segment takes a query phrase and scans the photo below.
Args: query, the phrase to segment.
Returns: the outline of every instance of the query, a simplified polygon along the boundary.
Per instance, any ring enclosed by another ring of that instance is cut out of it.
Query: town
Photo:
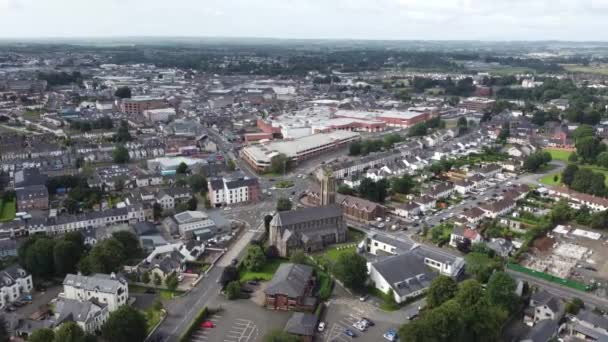
[[[608,44],[594,49],[576,45],[557,54],[550,42],[531,49],[527,45],[495,46],[483,53],[446,48],[435,52],[372,46],[326,45],[319,51],[297,42],[266,46],[207,43],[203,49],[176,41],[172,44],[119,46],[16,44],[0,45],[0,341],[254,342],[339,341],[608,341],[608,179],[608,75]]]

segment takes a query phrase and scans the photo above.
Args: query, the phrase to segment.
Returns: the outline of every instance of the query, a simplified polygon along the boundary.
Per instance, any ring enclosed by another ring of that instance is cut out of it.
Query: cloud
[[[414,39],[483,39],[506,40],[551,39],[576,40],[603,40],[608,29],[608,0],[203,0],[0,0],[0,37],[29,37],[52,36],[84,37],[91,36],[253,36],[293,38]]]

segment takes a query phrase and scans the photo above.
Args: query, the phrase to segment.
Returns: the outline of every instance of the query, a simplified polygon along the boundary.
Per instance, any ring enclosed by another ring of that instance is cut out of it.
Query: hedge
[[[210,310],[206,307],[202,309],[191,323],[187,330],[183,333],[179,340],[181,342],[189,342],[193,333],[197,330],[200,324],[209,316],[210,312]]]

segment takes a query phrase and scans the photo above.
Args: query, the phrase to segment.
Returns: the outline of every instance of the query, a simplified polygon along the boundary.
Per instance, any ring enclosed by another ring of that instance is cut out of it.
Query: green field
[[[545,185],[559,185],[560,183],[560,175],[558,174],[550,174],[545,176],[540,179],[540,182]],[[553,176],[558,176],[558,181],[555,181],[555,177]]]
[[[16,203],[14,198],[13,200],[6,202],[0,200],[0,222],[4,222],[11,221],[15,219],[16,209]]]
[[[271,280],[274,274],[277,270],[281,264],[288,261],[284,259],[274,259],[266,262],[262,269],[256,272],[244,270],[242,270],[240,274],[240,278],[241,282],[256,280],[261,281],[267,281]]]
[[[550,153],[553,160],[558,160],[562,161],[567,162],[570,156],[574,152],[570,151],[566,151],[557,149],[550,149],[548,148],[543,150]]]
[[[561,64],[562,67],[566,70],[570,72],[585,73],[591,74],[608,75],[608,64],[602,64],[595,66],[587,66],[575,64]]]

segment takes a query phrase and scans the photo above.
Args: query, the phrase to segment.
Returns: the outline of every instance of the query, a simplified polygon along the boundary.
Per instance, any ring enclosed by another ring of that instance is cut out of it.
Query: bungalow
[[[471,243],[478,243],[483,241],[482,237],[477,230],[472,229],[465,227],[459,226],[455,226],[450,236],[450,240],[449,244],[453,247],[457,247],[461,243],[462,243],[468,240]]]
[[[548,195],[556,199],[562,198],[567,199],[571,207],[578,209],[584,205],[594,211],[603,211],[608,209],[608,199],[574,191],[562,186],[558,187],[549,187]]]

